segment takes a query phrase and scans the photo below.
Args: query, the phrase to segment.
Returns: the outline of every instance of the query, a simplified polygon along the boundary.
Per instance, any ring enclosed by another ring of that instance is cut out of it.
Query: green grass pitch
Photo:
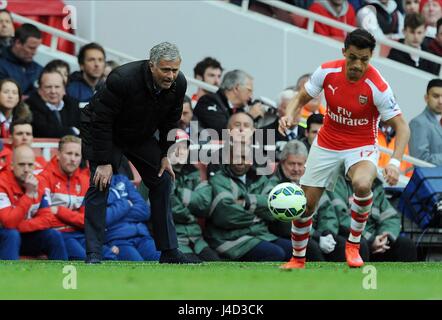
[[[442,263],[368,263],[369,268],[351,269],[344,263],[308,263],[305,270],[282,271],[278,269],[279,263],[206,263],[202,265],[161,265],[154,263],[106,262],[100,265],[86,265],[81,262],[15,261],[0,261],[0,299],[128,299],[203,300],[222,299],[235,300],[239,299],[252,300],[256,299],[271,300],[324,299],[442,299]],[[66,266],[74,266],[76,271],[76,289],[71,289],[75,283],[75,272],[63,273],[74,269]]]

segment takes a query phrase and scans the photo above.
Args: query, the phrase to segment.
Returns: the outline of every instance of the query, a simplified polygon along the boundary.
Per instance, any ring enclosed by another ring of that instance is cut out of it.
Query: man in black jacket
[[[400,39],[399,42],[419,50],[428,51],[426,43],[429,43],[430,39],[425,37],[425,18],[420,14],[409,14],[405,16],[404,27],[404,39]],[[439,71],[440,65],[434,62],[415,56],[411,55],[408,53],[392,48],[389,53],[388,58],[424,71],[438,75]]]
[[[95,94],[89,105],[82,109],[82,124],[81,131],[85,158],[90,161],[91,176],[90,187],[85,198],[85,226],[87,263],[99,263],[101,259],[101,248],[105,238],[105,217],[106,201],[112,174],[118,167],[123,154],[134,164],[141,176],[144,183],[149,189],[149,198],[151,203],[153,230],[156,246],[161,252],[160,263],[191,263],[196,261],[190,260],[177,250],[178,244],[172,216],[170,200],[171,190],[174,173],[167,157],[168,150],[174,141],[173,129],[177,128],[178,121],[181,117],[183,100],[187,86],[186,79],[180,71],[181,58],[178,49],[175,45],[165,42],[154,46],[150,52],[150,60],[146,60],[129,63],[115,69],[107,78],[106,87]],[[154,134],[158,130],[159,142]]]
[[[254,120],[261,116],[264,116],[264,110],[261,103],[257,102],[246,111],[247,104],[251,101],[253,94],[253,78],[248,74],[241,70],[233,70],[225,74],[219,89],[216,93],[206,94],[199,99],[194,109],[194,113],[198,120],[199,124],[202,129],[213,129],[217,132],[219,141],[222,137],[222,130],[227,128],[228,121],[231,115],[237,112],[243,112],[247,111]]]
[[[39,87],[37,92],[32,93],[26,102],[29,106],[32,113],[32,124],[34,131],[34,136],[38,138],[60,138],[66,135],[79,135],[80,117],[80,111],[78,101],[66,94],[63,76],[57,71],[53,71],[44,69],[40,75],[38,82]]]

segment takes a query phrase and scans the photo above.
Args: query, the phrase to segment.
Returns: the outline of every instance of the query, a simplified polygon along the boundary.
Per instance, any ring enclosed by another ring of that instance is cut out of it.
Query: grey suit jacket
[[[411,120],[410,125],[411,134],[409,146],[410,155],[420,159],[434,164],[438,166],[442,166],[442,126],[437,120],[434,113],[428,107],[418,116]]]

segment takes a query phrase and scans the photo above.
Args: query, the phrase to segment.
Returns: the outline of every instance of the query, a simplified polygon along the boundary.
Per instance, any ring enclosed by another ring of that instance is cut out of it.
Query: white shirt
[[[12,115],[8,118],[6,118],[4,114],[2,113],[4,112],[0,112],[0,124],[1,124],[5,123],[6,127],[6,129],[10,130],[9,129],[10,125],[12,121]]]
[[[60,103],[58,104],[60,105],[55,105],[48,102],[46,102],[46,106],[52,111],[60,111],[58,112],[62,111],[62,110],[64,106],[64,102],[62,99]]]

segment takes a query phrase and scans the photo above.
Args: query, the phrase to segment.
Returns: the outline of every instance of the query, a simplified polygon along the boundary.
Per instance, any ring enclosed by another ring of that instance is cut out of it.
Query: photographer
[[[248,74],[241,70],[233,70],[224,75],[220,88],[217,92],[205,95],[200,98],[194,110],[194,114],[198,119],[200,127],[204,129],[214,129],[218,134],[220,139],[222,139],[222,130],[227,128],[228,120],[232,114],[239,112],[246,112],[256,121],[259,117],[264,117],[265,109],[259,101],[250,106],[247,104],[252,100],[253,92],[253,78]]]

